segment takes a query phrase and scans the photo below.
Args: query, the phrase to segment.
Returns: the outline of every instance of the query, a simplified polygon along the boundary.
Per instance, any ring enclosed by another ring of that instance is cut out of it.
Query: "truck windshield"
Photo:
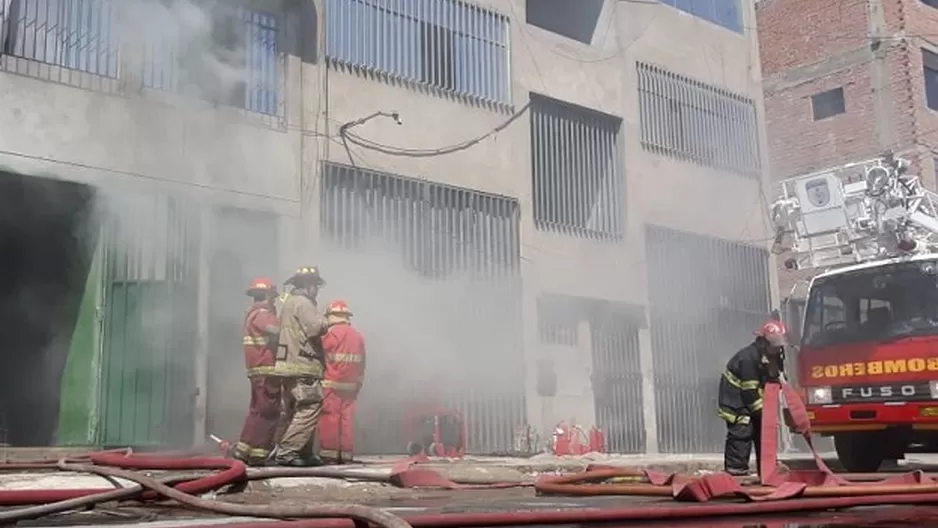
[[[815,347],[857,342],[878,342],[913,336],[938,334],[938,282],[934,273],[934,261],[895,264],[850,272],[816,280],[808,298],[802,346]]]

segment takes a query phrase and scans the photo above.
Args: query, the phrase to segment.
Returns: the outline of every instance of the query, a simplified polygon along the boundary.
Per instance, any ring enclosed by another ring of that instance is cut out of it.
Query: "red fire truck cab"
[[[839,268],[816,276],[811,282],[806,303],[797,362],[798,381],[803,390],[814,433],[832,437],[840,462],[849,472],[875,472],[885,460],[900,459],[909,451],[938,452],[938,272],[938,254],[920,254],[912,256],[873,261]]]

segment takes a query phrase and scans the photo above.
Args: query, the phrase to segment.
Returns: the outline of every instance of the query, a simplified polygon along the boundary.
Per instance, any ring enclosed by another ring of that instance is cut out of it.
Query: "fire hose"
[[[357,526],[359,522],[372,524],[384,528],[409,528],[409,524],[390,512],[366,506],[342,504],[313,504],[300,507],[241,505],[202,499],[193,495],[214,490],[244,480],[246,466],[240,461],[218,458],[177,458],[157,455],[143,456],[123,456],[113,453],[98,453],[88,456],[90,463],[73,463],[64,459],[55,464],[60,470],[95,474],[137,482],[138,486],[127,489],[103,491],[96,489],[52,490],[21,490],[0,492],[0,505],[21,504],[41,504],[41,506],[0,513],[0,522],[12,523],[54,513],[137,496],[142,500],[166,497],[193,508],[222,514],[274,518],[349,518]],[[159,470],[171,470],[224,469],[221,472],[183,482],[174,487],[126,469]]]
[[[764,443],[759,464],[760,482],[755,486],[746,486],[723,472],[699,477],[595,466],[575,475],[543,476],[534,483],[539,494],[558,494],[571,496],[618,495],[669,497],[685,503],[651,501],[636,502],[630,507],[577,508],[524,511],[472,513],[416,514],[399,517],[378,509],[355,505],[313,504],[300,507],[240,505],[193,496],[249,479],[244,464],[229,459],[202,457],[143,456],[114,453],[95,453],[83,459],[63,460],[54,465],[62,470],[94,474],[136,482],[137,486],[118,490],[42,490],[0,491],[0,505],[42,505],[32,508],[2,512],[1,522],[10,522],[131,497],[140,500],[170,499],[194,509],[230,515],[297,520],[283,521],[274,524],[296,528],[349,528],[364,523],[391,528],[428,528],[668,520],[737,515],[762,515],[829,510],[861,506],[938,504],[938,483],[918,471],[871,482],[856,482],[834,474],[812,447],[818,470],[778,470],[777,457],[780,397],[784,393],[796,432],[803,434],[811,447],[810,426],[805,407],[797,393],[785,384],[770,383],[765,390],[761,436]],[[455,483],[429,469],[412,467],[415,459],[397,465],[387,481],[401,487],[431,487],[452,489],[513,487],[519,483],[471,485]],[[129,470],[196,470],[222,470],[171,485]],[[303,470],[293,469],[255,473],[253,477],[322,475],[326,467]],[[232,528],[271,528],[270,521],[228,524]],[[637,483],[608,482],[622,478],[643,480]],[[740,498],[745,502],[724,502],[721,499]]]

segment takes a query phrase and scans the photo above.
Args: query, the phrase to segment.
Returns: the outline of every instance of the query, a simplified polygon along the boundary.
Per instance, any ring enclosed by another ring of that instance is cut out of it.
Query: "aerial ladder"
[[[881,157],[867,161],[848,164],[781,181],[780,197],[772,205],[771,214],[775,229],[774,254],[792,252],[784,263],[788,270],[809,269],[823,270],[846,265],[892,258],[915,253],[934,252],[938,247],[938,194],[924,188],[919,177],[908,173],[909,162],[888,152]]]

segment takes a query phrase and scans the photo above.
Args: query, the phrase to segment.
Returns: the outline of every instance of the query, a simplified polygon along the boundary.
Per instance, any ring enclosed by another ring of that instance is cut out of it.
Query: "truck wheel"
[[[876,435],[857,433],[848,433],[834,435],[834,445],[839,461],[847,472],[869,473],[878,471],[885,458],[885,451],[882,446],[884,441]]]

